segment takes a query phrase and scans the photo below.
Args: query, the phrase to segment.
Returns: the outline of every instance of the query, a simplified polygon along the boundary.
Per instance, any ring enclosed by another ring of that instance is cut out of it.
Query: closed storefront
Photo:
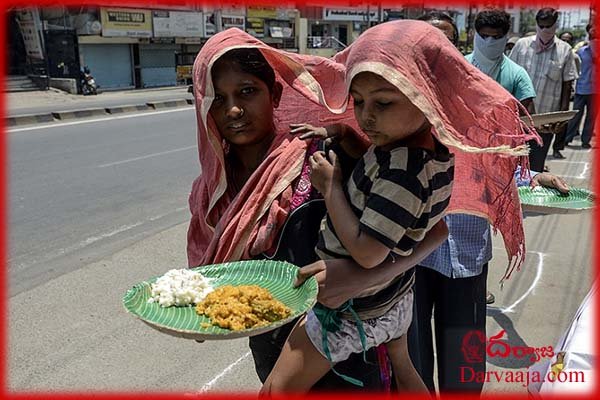
[[[142,87],[172,86],[176,85],[176,74],[175,53],[181,49],[181,45],[171,44],[140,44],[139,49]]]
[[[129,44],[80,44],[79,47],[81,65],[89,67],[91,73],[94,77],[100,89],[110,89],[129,88],[133,87],[132,70],[131,49]]]

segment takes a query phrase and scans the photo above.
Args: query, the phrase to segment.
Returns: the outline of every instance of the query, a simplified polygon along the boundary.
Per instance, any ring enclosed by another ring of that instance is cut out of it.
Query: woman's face
[[[215,92],[215,97],[209,111],[222,137],[232,145],[243,146],[258,144],[274,135],[273,118],[274,108],[278,107],[281,94],[281,90],[273,90],[272,94],[264,81],[253,75],[242,71],[238,65],[230,62],[221,64],[217,62],[213,67],[212,75]]]
[[[361,72],[354,77],[351,84],[350,93],[354,100],[354,113],[359,125],[364,132],[376,146],[383,146],[405,138],[419,130],[426,122],[425,115],[404,95],[394,86],[380,76],[370,72]]]

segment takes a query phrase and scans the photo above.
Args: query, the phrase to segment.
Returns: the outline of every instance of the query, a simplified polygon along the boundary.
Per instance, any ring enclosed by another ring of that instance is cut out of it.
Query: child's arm
[[[341,124],[335,124],[322,127],[315,127],[309,124],[290,124],[291,129],[290,133],[295,134],[302,134],[298,137],[301,139],[321,138],[325,140],[337,140],[346,154],[355,159],[361,158],[371,144],[366,138],[360,136],[354,129],[347,125]]]
[[[331,162],[327,160],[322,152],[317,152],[310,157],[311,171],[311,181],[313,185],[323,196],[325,200],[328,214],[334,226],[337,236],[355,261],[364,268],[372,268],[383,262],[390,252],[390,248],[386,246],[376,239],[359,230],[360,222],[352,210],[343,190],[341,175],[341,170],[337,161],[337,157],[334,152],[330,150],[329,155]]]

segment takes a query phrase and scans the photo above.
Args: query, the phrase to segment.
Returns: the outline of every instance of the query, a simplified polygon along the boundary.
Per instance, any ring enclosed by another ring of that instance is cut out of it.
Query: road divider
[[[5,119],[7,127],[31,125],[42,123],[80,119],[102,116],[109,116],[118,114],[133,113],[145,111],[162,110],[171,108],[186,107],[194,104],[194,99],[175,99],[177,100],[158,101],[141,104],[134,104],[74,110],[60,111],[26,115],[14,116],[10,116]]]
[[[21,115],[22,116],[9,117],[5,120],[8,127],[34,124],[54,121],[54,116],[50,113],[45,113],[43,114]]]
[[[135,105],[126,105],[122,106],[110,107],[106,108],[106,112],[110,114],[117,114],[130,112],[145,111],[150,109],[150,106],[147,104],[137,104]]]
[[[84,118],[92,117],[97,116],[104,116],[107,112],[105,108],[91,108],[89,109],[75,110],[69,111],[65,111],[53,112],[52,114],[56,119],[60,120],[64,120]]]
[[[189,104],[187,99],[182,99],[178,100],[165,101],[155,102],[150,102],[146,103],[146,104],[154,109],[160,109],[176,107],[188,106]]]

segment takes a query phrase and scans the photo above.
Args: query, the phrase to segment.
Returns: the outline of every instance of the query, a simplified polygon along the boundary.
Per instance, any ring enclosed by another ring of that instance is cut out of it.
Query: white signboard
[[[43,50],[36,19],[40,17],[30,10],[22,10],[17,13],[18,17],[17,21],[22,35],[26,51],[28,57],[43,60],[44,58]]]
[[[153,23],[154,37],[202,37],[204,34],[204,21],[202,13],[196,12],[166,11],[153,11]]]
[[[102,36],[109,37],[129,37],[148,38],[152,37],[152,18],[151,11],[146,9],[112,8],[101,7]]]
[[[271,37],[276,38],[290,38],[292,35],[293,31],[291,27],[280,27],[274,26],[269,28],[270,33]]]
[[[223,30],[228,29],[226,28],[234,27],[238,28],[242,30],[245,30],[245,18],[246,17],[242,16],[222,15],[221,19],[222,25]]]
[[[367,9],[351,8],[323,8],[323,19],[330,21],[378,21],[378,11],[376,7],[374,7],[367,13]]]
[[[207,37],[214,35],[216,32],[215,18],[214,14],[210,13],[212,14],[205,13],[204,16],[204,36]]]

